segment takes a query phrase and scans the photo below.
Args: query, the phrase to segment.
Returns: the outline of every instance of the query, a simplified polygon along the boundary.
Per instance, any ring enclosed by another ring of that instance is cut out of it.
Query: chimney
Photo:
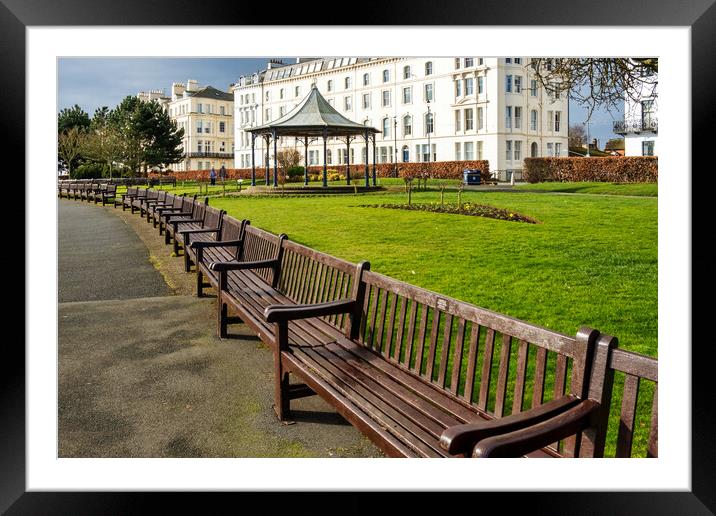
[[[186,91],[192,92],[198,90],[198,82],[195,80],[188,80],[187,82]]]

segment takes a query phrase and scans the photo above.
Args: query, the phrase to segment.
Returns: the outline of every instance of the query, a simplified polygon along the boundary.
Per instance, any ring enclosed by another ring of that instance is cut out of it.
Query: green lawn
[[[523,191],[537,191],[575,193],[582,193],[612,195],[647,196],[656,197],[658,194],[658,185],[655,183],[610,183],[588,182],[546,182],[532,184],[516,185],[513,189]]]

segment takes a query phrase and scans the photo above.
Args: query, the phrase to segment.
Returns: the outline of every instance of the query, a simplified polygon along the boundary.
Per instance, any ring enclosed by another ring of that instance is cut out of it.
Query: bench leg
[[[203,274],[200,269],[201,268],[197,267],[197,276],[196,274],[197,282],[197,290],[196,288],[197,297],[202,297],[203,295],[203,285],[204,287],[203,278]]]
[[[170,235],[168,230],[168,226],[165,226],[165,244],[168,245],[170,244]]]
[[[275,351],[274,385],[275,389],[275,402],[274,409],[279,420],[280,421],[286,421],[290,416],[289,379],[289,373],[283,367],[280,356],[280,352],[277,348]]]
[[[179,243],[175,233],[173,241],[173,251],[176,256],[179,256]]]
[[[217,327],[218,334],[220,339],[226,338],[228,335],[227,329],[228,307],[223,301],[220,289],[217,296],[218,318],[218,329]]]
[[[184,258],[185,272],[188,272],[187,273],[191,271],[191,268],[192,262],[186,250],[186,245],[184,248],[184,254],[183,252]]]

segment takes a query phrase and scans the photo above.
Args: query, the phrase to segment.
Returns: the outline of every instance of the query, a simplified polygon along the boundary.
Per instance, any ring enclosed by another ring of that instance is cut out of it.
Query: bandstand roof
[[[287,114],[271,122],[255,127],[246,129],[246,131],[259,135],[274,133],[278,136],[322,136],[325,130],[327,136],[364,135],[366,130],[370,133],[380,133],[378,129],[352,121],[342,115],[325,100],[314,83],[310,92],[303,101]]]

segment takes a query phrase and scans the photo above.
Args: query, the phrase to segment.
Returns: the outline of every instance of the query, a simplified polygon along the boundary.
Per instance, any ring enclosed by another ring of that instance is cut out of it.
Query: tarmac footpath
[[[273,411],[273,355],[245,325],[232,326],[235,336],[221,341],[215,335],[215,298],[190,296],[195,274],[183,273],[183,260],[173,256],[155,229],[137,216],[118,209],[59,199],[58,262],[59,457],[382,457],[381,452],[317,396],[292,401],[293,424],[280,424]]]

